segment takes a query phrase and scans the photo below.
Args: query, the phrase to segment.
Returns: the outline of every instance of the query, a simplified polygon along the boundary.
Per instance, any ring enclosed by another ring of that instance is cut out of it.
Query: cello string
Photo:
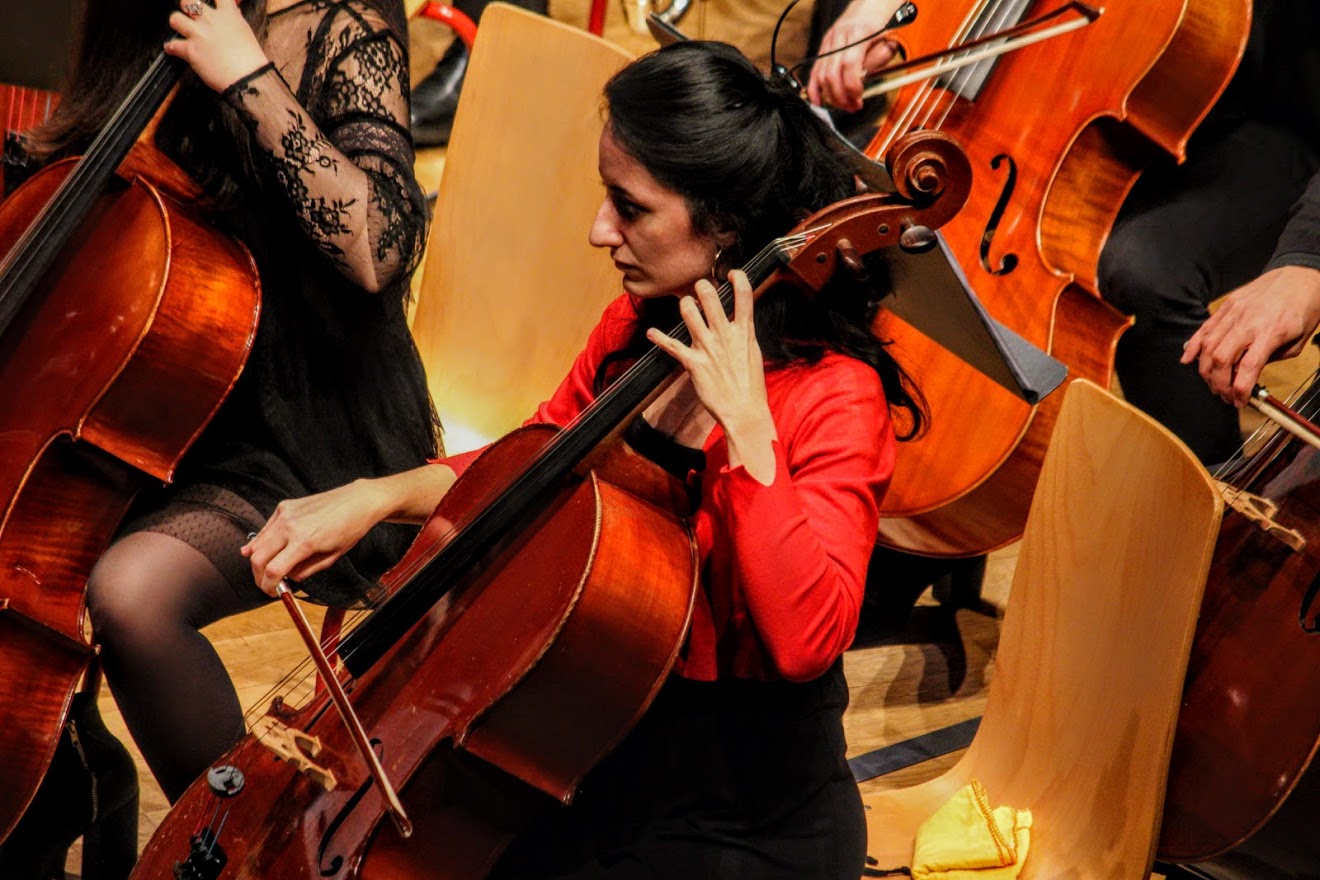
[[[1212,476],[1223,487],[1223,497],[1227,500],[1237,500],[1245,490],[1245,486],[1277,461],[1289,447],[1291,436],[1267,416],[1229,459],[1213,471]],[[1317,383],[1320,373],[1318,369],[1304,382],[1300,383],[1287,398],[1287,403],[1290,407],[1300,399],[1300,405],[1293,407],[1309,420],[1320,405],[1320,387]],[[1247,475],[1237,472],[1243,467],[1249,467]]]
[[[9,280],[26,274],[42,253],[41,248],[57,231],[66,227],[75,211],[81,214],[79,202],[84,197],[89,181],[114,169],[106,167],[119,162],[112,147],[130,134],[129,127],[145,125],[144,113],[153,102],[162,101],[172,78],[177,72],[168,57],[162,52],[113,115],[110,121],[93,141],[87,152],[52,196],[47,204],[14,245],[5,261],[1,280]]]
[[[913,120],[925,111],[926,104],[933,100],[937,102],[939,98],[932,98],[936,88],[935,80],[925,80],[916,90],[916,94],[894,123],[889,127],[889,133],[877,154],[882,157],[900,137],[917,128]],[[966,35],[973,25],[977,17],[987,4],[988,0],[978,0],[972,6],[950,40],[947,48],[951,49],[966,41]]]
[[[946,84],[939,89],[939,93],[923,106],[924,113],[917,127],[923,130],[930,130],[943,124],[948,114],[948,108],[962,97],[957,85],[961,71],[956,71],[945,80]],[[966,22],[958,37],[959,43],[966,43],[985,35],[989,23],[1002,3],[1002,0],[992,0],[982,4],[977,8],[975,17]],[[931,119],[942,111],[940,122],[932,125]]]
[[[1002,29],[1017,22],[1010,20],[1014,15],[1013,0],[995,0],[980,19],[974,33],[970,34],[970,39],[975,39]],[[952,75],[950,91],[956,96],[954,100],[942,102],[943,109],[938,122],[931,125],[929,120],[922,126],[926,128],[941,129],[957,101],[965,98],[965,90],[971,86],[975,72],[981,68],[983,64],[993,65],[998,62],[991,60],[960,69]],[[1025,14],[1025,4],[1020,7]]]
[[[132,110],[141,111],[150,97],[148,83],[154,83],[161,66],[158,60],[116,111],[111,120],[93,142],[88,151],[58,188],[47,204],[19,238],[5,260],[0,281],[16,281],[30,273],[34,262],[46,255],[43,246],[56,239],[56,232],[66,227],[84,195],[89,180],[104,172],[114,157],[110,156],[112,142],[125,135],[125,129],[135,115]]]

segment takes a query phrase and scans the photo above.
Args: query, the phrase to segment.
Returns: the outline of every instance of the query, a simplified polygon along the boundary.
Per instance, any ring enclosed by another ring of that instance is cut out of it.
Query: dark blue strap
[[[856,781],[863,782],[969,746],[981,721],[980,716],[859,755],[849,760],[849,766]]]

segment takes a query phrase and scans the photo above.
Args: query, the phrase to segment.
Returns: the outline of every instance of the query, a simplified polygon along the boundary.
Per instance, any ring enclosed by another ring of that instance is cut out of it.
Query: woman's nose
[[[589,232],[589,243],[595,247],[610,248],[619,246],[622,242],[617,215],[608,199],[604,199],[598,210]]]

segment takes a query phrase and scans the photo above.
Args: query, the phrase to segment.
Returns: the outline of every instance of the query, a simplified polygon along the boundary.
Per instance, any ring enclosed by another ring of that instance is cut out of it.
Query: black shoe
[[[68,720],[57,745],[48,772],[29,807],[8,839],[0,847],[0,875],[8,880],[45,880],[62,877],[68,849],[80,835],[84,838],[82,876],[87,880],[126,880],[137,857],[138,811],[138,779],[131,754],[103,725],[92,693],[80,693],[74,697]]]
[[[411,126],[416,145],[420,147],[445,146],[448,142],[452,125],[468,63],[469,55],[465,45],[456,38],[434,69],[412,92],[411,111]]]

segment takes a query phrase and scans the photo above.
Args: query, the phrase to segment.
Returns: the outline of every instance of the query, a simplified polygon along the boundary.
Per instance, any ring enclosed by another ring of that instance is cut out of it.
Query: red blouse
[[[705,442],[706,471],[689,475],[689,483],[700,488],[700,502],[693,523],[703,569],[687,642],[674,671],[696,681],[730,677],[808,681],[824,673],[851,643],[857,626],[867,567],[878,527],[878,504],[892,474],[896,442],[879,377],[872,368],[853,358],[828,353],[819,363],[766,370],[768,402],[777,431],[775,479],[766,487],[740,467],[729,467],[723,430],[717,426]],[[637,318],[632,299],[624,295],[611,303],[561,385],[528,422],[567,425],[595,399],[591,387],[603,356],[622,347],[631,335]],[[476,452],[440,460],[461,474]]]

